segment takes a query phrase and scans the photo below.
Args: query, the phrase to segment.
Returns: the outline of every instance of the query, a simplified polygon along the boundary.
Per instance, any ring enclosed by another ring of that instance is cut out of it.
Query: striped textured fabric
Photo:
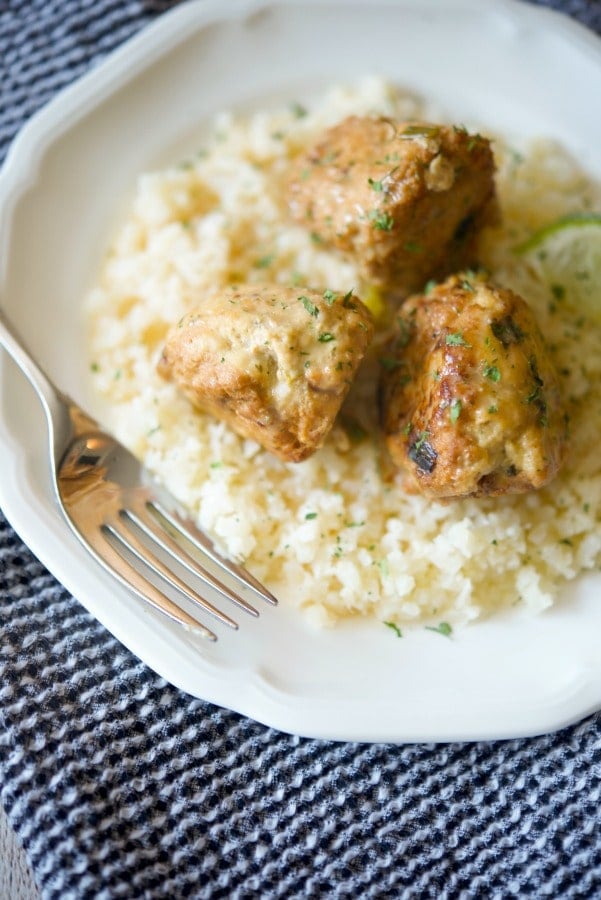
[[[130,654],[47,573],[0,515],[0,800],[27,854],[42,897],[48,900],[79,898],[176,898],[413,897],[418,898],[601,897],[601,716],[596,716],[559,733],[528,740],[471,744],[389,746],[323,742],[286,735],[179,692]],[[140,28],[174,4],[164,0],[0,0],[0,159],[17,130],[37,108]],[[569,12],[601,32],[601,4],[596,0],[547,3]]]

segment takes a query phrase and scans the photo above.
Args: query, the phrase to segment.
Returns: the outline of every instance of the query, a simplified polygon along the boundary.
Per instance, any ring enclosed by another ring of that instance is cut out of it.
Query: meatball
[[[545,486],[557,473],[565,456],[567,444],[567,418],[562,411],[558,378],[530,308],[519,295],[468,274],[453,276],[424,295],[408,298],[399,311],[396,333],[381,364],[380,409],[386,444],[392,461],[404,470],[409,486],[433,498],[444,499],[527,492]]]
[[[474,264],[475,236],[482,225],[495,219],[497,210],[494,180],[494,162],[489,140],[460,127],[414,123],[396,123],[387,118],[350,116],[324,134],[321,140],[295,163],[289,184],[289,204],[292,216],[310,230],[317,240],[356,260],[363,281],[405,297],[409,292],[422,289],[426,281]]]
[[[214,294],[170,331],[157,369],[162,376],[175,382],[198,408],[221,419],[242,436],[253,439],[283,460],[297,462],[305,459],[324,443],[373,335],[373,324],[370,312],[352,292],[341,295],[327,289],[324,293],[272,286],[236,286]]]

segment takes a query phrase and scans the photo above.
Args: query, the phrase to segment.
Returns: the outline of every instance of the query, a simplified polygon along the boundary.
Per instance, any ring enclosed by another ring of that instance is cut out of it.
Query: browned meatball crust
[[[496,216],[493,154],[488,140],[459,127],[404,122],[396,123],[387,118],[351,116],[329,129],[315,146],[295,162],[289,185],[289,204],[292,216],[314,233],[314,238],[356,260],[363,280],[404,296],[423,287],[429,278],[443,276],[473,263],[475,236],[482,225]]]
[[[561,407],[558,378],[528,303],[511,291],[497,287],[469,274],[453,276],[426,294],[407,299],[399,313],[397,331],[383,364],[380,388],[381,416],[387,449],[394,463],[405,471],[409,486],[431,497],[441,499],[520,493],[543,487],[557,474],[567,448],[567,419]]]
[[[221,419],[242,436],[253,439],[283,460],[297,462],[306,459],[324,443],[373,335],[372,315],[356,296],[269,285],[226,288],[210,297],[195,311],[186,317],[169,333],[158,367],[160,374],[177,384],[198,408]]]

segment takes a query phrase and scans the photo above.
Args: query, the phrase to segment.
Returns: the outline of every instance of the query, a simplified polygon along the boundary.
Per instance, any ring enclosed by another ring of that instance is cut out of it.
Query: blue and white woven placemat
[[[559,733],[534,739],[492,743],[400,746],[339,744],[289,737],[179,692],[143,665],[98,624],[40,565],[0,515],[0,799],[25,849],[43,900],[78,898],[223,898],[540,897],[568,898],[601,896],[601,715]],[[0,0],[0,161],[16,131],[34,111],[103,56],[173,4],[167,0]],[[558,0],[546,4],[566,11],[601,33],[600,0]]]

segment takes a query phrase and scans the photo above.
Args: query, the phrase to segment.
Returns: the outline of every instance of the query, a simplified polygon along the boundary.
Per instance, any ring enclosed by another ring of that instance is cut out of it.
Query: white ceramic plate
[[[319,86],[379,73],[422,95],[432,97],[458,121],[483,121],[501,132],[559,137],[592,173],[601,178],[599,99],[601,95],[601,41],[562,16],[510,0],[230,0],[200,0],[177,7],[55,100],[28,124],[13,146],[0,177],[0,302],[39,360],[59,385],[88,407],[81,304],[139,171],[164,162],[198,125],[221,108],[263,103],[275,95],[296,99]],[[54,501],[49,478],[43,414],[33,392],[11,362],[3,358],[0,373],[0,505],[18,532],[47,567],[122,642],[170,682],[193,694],[286,731],[323,738],[377,741],[484,739],[540,733],[574,721],[601,706],[600,576],[580,580],[549,613],[533,619],[515,614],[472,626],[448,639],[426,631],[398,641],[382,624],[348,626],[321,633],[310,630],[284,603],[211,645],[163,621],[111,581],[84,552],[62,520]]]

